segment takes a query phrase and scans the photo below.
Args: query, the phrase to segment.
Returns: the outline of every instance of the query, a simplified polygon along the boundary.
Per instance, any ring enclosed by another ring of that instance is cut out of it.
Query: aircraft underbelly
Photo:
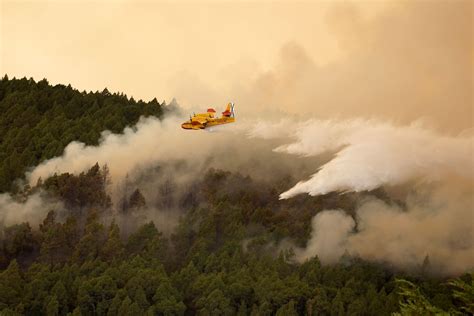
[[[205,128],[203,124],[194,124],[188,123],[184,123],[180,126],[184,129],[192,129],[194,130],[203,129]]]

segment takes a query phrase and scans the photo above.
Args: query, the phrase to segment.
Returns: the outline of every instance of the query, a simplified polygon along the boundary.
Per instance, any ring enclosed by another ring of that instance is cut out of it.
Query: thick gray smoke
[[[313,228],[311,238],[306,249],[296,251],[299,260],[305,260],[310,258],[317,254],[323,264],[327,264],[336,263],[344,253],[349,235],[353,230],[355,226],[354,220],[344,212],[339,210],[327,210],[317,214],[312,220],[312,226]]]
[[[473,160],[474,136],[456,137],[444,136],[416,124],[405,126],[398,126],[388,123],[370,120],[323,121],[311,120],[297,125],[296,130],[290,134],[295,138],[295,142],[275,148],[276,151],[305,156],[314,156],[330,151],[337,152],[336,157],[321,167],[309,180],[300,182],[289,190],[281,194],[281,198],[289,198],[298,194],[307,193],[314,195],[320,195],[335,191],[368,191],[384,185],[399,185],[415,179],[426,181],[432,181],[441,180],[451,175],[469,178],[474,177]],[[251,131],[251,135],[255,136],[262,132],[259,125],[256,130]],[[268,130],[263,136],[269,138]]]
[[[447,274],[460,273],[474,267],[474,174],[473,137],[468,135],[446,136],[416,124],[401,126],[372,120],[320,121],[313,120],[297,124],[288,133],[295,139],[291,143],[277,147],[275,151],[304,156],[320,155],[325,152],[335,152],[334,158],[318,168],[309,180],[302,181],[279,196],[284,200],[299,194],[322,195],[330,192],[365,191],[380,187],[395,188],[403,186],[409,189],[410,194],[404,198],[405,208],[389,205],[377,199],[363,203],[357,210],[355,219],[339,211],[324,211],[315,216],[312,223],[313,232],[306,249],[297,251],[300,261],[317,254],[323,263],[336,262],[344,252],[371,260],[388,263],[400,268],[413,268],[419,266],[428,255],[436,272]],[[274,125],[266,123],[263,129],[261,124],[250,131],[251,136],[268,138],[281,136],[280,122]]]
[[[63,155],[46,161],[33,169],[26,177],[32,185],[40,177],[44,179],[56,173],[70,172],[76,174],[85,170],[97,162],[108,165],[112,178],[121,179],[128,173],[135,168],[148,165],[159,160],[170,160],[182,158],[192,154],[199,155],[211,148],[213,142],[199,142],[197,134],[184,134],[179,128],[179,119],[170,118],[163,121],[153,118],[147,118],[139,121],[135,128],[126,128],[122,134],[112,134],[108,132],[104,132],[100,141],[100,146],[88,146],[79,142],[72,142],[65,149]]]
[[[306,248],[296,250],[298,259],[304,260],[317,254],[323,263],[335,263],[345,252],[370,260],[388,263],[400,268],[410,269],[420,264],[427,255],[438,273],[455,274],[474,267],[473,208],[473,137],[465,133],[458,136],[443,135],[418,123],[404,126],[375,120],[310,120],[301,122],[287,119],[278,122],[262,121],[249,121],[215,132],[181,130],[178,118],[169,118],[164,120],[144,119],[133,129],[126,129],[123,135],[104,133],[99,146],[91,147],[78,143],[70,143],[62,156],[46,161],[31,171],[28,178],[33,184],[39,177],[46,178],[56,172],[81,172],[97,162],[108,165],[115,184],[111,188],[115,206],[119,204],[126,175],[133,185],[128,189],[141,188],[149,205],[147,219],[155,219],[159,227],[172,229],[179,215],[163,203],[161,193],[173,197],[193,188],[189,186],[210,167],[249,173],[256,177],[270,179],[277,174],[287,173],[302,179],[309,177],[311,168],[314,174],[281,194],[284,199],[303,193],[319,195],[331,192],[364,191],[383,187],[389,190],[402,187],[409,193],[402,196],[404,209],[378,200],[365,201],[358,207],[354,219],[342,210],[327,210],[316,215],[312,221],[313,232]],[[12,223],[18,219],[11,214],[24,214],[20,220],[29,216],[40,218],[32,209],[46,209],[37,198],[33,197],[19,212],[7,209],[4,222]]]
[[[62,156],[45,161],[27,173],[27,179],[32,186],[40,177],[44,179],[56,173],[68,172],[78,174],[96,163],[108,165],[112,179],[119,180],[124,179],[126,175],[161,163],[186,162],[188,167],[184,174],[176,174],[172,176],[181,182],[185,182],[209,167],[220,168],[235,171],[245,168],[256,176],[263,176],[267,178],[271,172],[284,164],[284,168],[297,176],[302,173],[294,165],[291,158],[285,158],[271,152],[271,148],[279,143],[254,139],[250,141],[244,137],[247,128],[256,124],[241,122],[239,117],[239,124],[234,124],[208,131],[188,131],[181,129],[180,125],[185,118],[168,117],[162,121],[155,118],[142,118],[134,128],[126,128],[123,134],[112,134],[108,132],[104,132],[98,146],[88,146],[79,142],[72,142],[66,147]]]
[[[340,54],[330,62],[319,62],[318,50],[310,49],[316,45],[324,49],[325,45],[317,34],[320,29],[305,28],[311,33],[310,40],[302,40],[298,33],[284,41],[279,52],[273,49],[267,65],[259,65],[246,60],[228,60],[233,64],[222,70],[218,79],[206,80],[208,72],[201,73],[188,69],[175,80],[174,95],[190,104],[217,104],[232,98],[239,106],[239,113],[247,117],[265,117],[291,114],[303,118],[313,117],[323,119],[350,119],[355,117],[374,118],[406,124],[421,119],[444,131],[456,132],[472,127],[473,111],[474,64],[473,51],[473,1],[422,1],[384,2],[385,9],[368,18],[354,3],[338,1],[330,4],[324,20],[329,35],[339,48]],[[309,12],[317,11],[318,3],[307,2],[299,3]],[[375,1],[355,1],[371,7]],[[260,41],[261,46],[267,41]]]
[[[474,234],[472,192],[444,192],[445,188],[438,189],[431,192],[428,200],[424,202],[409,200],[406,209],[387,204],[379,200],[371,200],[364,203],[357,209],[355,220],[350,216],[341,212],[329,211],[323,211],[314,218],[312,224],[313,232],[306,249],[297,251],[298,259],[303,260],[314,255],[318,255],[323,263],[334,263],[345,253],[361,257],[365,259],[389,264],[398,268],[413,270],[419,269],[425,258],[429,256],[431,265],[429,272],[447,275],[456,275],[472,269],[474,265]],[[353,229],[357,222],[357,230]],[[329,243],[327,237],[332,237]]]
[[[180,125],[185,118],[169,116],[163,120],[152,118],[142,118],[135,127],[125,129],[122,135],[104,132],[98,146],[88,146],[79,142],[72,142],[65,149],[63,155],[43,162],[27,173],[27,181],[33,186],[40,178],[45,179],[53,175],[68,172],[76,175],[88,169],[96,163],[108,165],[112,183],[108,188],[116,212],[115,216],[119,216],[123,201],[128,198],[137,187],[145,197],[147,208],[138,220],[145,221],[153,220],[160,230],[169,233],[177,223],[182,212],[177,202],[186,194],[195,190],[192,186],[202,178],[210,168],[220,169],[248,174],[253,178],[271,181],[285,175],[296,177],[307,177],[313,165],[318,163],[319,158],[301,159],[297,165],[291,156],[272,152],[272,147],[279,145],[278,141],[266,140],[255,138],[250,140],[245,137],[245,126],[251,126],[239,120],[239,124],[231,125],[209,131],[187,131],[182,129]],[[42,213],[38,213],[39,220],[43,220]]]

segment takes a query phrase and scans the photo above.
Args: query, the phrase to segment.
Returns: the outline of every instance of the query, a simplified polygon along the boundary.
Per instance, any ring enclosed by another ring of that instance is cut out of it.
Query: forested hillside
[[[74,140],[90,145],[97,144],[102,131],[109,130],[115,133],[123,132],[124,127],[134,125],[138,120],[140,116],[152,116],[161,117],[165,108],[155,99],[149,102],[137,101],[123,94],[111,93],[106,89],[101,92],[81,92],[71,87],[58,84],[54,86],[50,85],[46,79],[36,82],[32,79],[10,79],[5,75],[0,81],[0,192],[5,192],[14,189],[13,181],[23,176],[28,167],[32,167],[45,160],[62,154],[63,150],[67,144]]]
[[[389,204],[401,202],[391,199],[383,189],[359,193],[334,193],[318,196],[301,195],[287,200],[279,200],[279,194],[292,182],[291,175],[277,174],[269,180],[225,170],[204,169],[194,177],[188,177],[184,186],[161,170],[186,170],[184,161],[172,161],[143,170],[142,176],[112,179],[107,165],[94,164],[80,174],[58,173],[31,186],[19,187],[11,196],[12,204],[18,205],[34,197],[42,201],[58,201],[36,225],[32,220],[10,225],[0,222],[0,315],[304,315],[387,315],[398,313],[405,315],[474,314],[474,274],[467,274],[454,279],[439,279],[431,268],[428,256],[414,271],[404,271],[380,262],[369,262],[347,254],[337,263],[323,265],[316,256],[304,261],[297,259],[297,250],[306,247],[311,233],[311,219],[322,210],[341,209],[352,216],[359,200],[375,197]],[[72,139],[95,145],[103,129],[121,132],[124,126],[136,123],[140,115],[163,116],[165,108],[155,100],[146,103],[108,92],[85,93],[60,85],[53,87],[44,80],[37,83],[28,79],[9,80],[5,77],[1,82],[1,176],[3,190],[8,190],[15,178],[21,177],[27,167],[59,154]],[[111,196],[111,185],[125,180],[119,198]],[[145,199],[144,188],[151,192],[152,199]],[[158,178],[150,187],[149,177]]]
[[[133,190],[119,214],[111,219],[110,197],[106,194],[107,168],[96,165],[80,175],[63,174],[54,176],[25,194],[41,191],[44,195],[61,199],[68,208],[50,211],[38,229],[26,223],[5,227],[0,258],[4,270],[0,275],[0,308],[4,315],[30,314],[63,315],[70,313],[75,315],[231,315],[387,315],[402,310],[404,315],[436,314],[444,311],[464,313],[472,312],[472,274],[450,283],[427,277],[428,262],[414,275],[396,274],[387,267],[347,256],[336,265],[322,265],[316,257],[301,264],[295,263],[292,250],[278,250],[273,243],[287,236],[303,240],[309,232],[308,218],[319,209],[329,206],[338,207],[355,197],[343,199],[305,197],[288,203],[275,212],[272,205],[262,204],[262,197],[271,199],[276,187],[235,174],[216,170],[209,170],[205,177],[193,187],[201,189],[186,192],[175,202],[187,208],[173,234],[165,237],[152,221],[146,221],[147,202],[139,190]],[[247,185],[230,195],[228,190],[244,180]],[[302,210],[298,212],[282,212],[283,208]],[[396,281],[403,277],[412,281]]]

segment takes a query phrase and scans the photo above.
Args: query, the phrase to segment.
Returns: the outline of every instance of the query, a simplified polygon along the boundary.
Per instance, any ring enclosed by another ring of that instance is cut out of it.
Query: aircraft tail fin
[[[227,105],[226,109],[225,110],[222,114],[227,117],[234,117],[234,104],[233,102],[229,102]]]

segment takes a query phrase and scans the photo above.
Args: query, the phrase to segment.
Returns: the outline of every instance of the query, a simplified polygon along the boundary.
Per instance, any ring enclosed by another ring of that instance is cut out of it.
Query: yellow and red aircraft
[[[235,122],[234,105],[231,101],[227,106],[224,112],[222,112],[222,117],[216,117],[216,111],[212,108],[207,109],[207,113],[195,114],[186,122],[182,123],[181,127],[184,129],[190,129],[194,130],[205,129],[209,127],[225,124],[231,123]]]

